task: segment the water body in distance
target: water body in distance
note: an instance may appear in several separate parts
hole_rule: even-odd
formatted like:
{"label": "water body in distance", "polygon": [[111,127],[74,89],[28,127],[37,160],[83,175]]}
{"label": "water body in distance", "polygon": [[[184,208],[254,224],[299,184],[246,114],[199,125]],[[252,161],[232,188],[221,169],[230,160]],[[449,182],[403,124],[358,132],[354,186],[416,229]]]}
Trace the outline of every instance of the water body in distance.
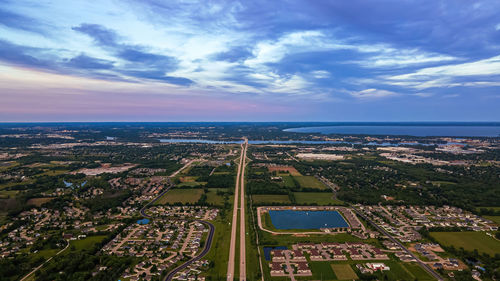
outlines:
{"label": "water body in distance", "polygon": [[[402,142],[398,143],[380,142],[369,142],[363,143],[359,142],[339,141],[317,141],[295,140],[287,140],[283,141],[273,140],[261,140],[255,141],[249,140],[248,143],[251,144],[309,144],[357,144],[367,146],[392,146],[411,145],[415,145],[432,146],[433,144],[414,142]],[[239,144],[243,143],[243,140],[239,141],[220,141],[216,140],[196,139],[158,139],[162,143],[192,143],[215,144]],[[445,144],[456,144],[449,142]],[[438,144],[441,145],[446,145],[444,144]]]}
{"label": "water body in distance", "polygon": [[500,137],[500,126],[497,122],[492,124],[470,125],[377,125],[340,125],[332,126],[310,127],[303,127],[286,129],[283,131],[299,133],[314,133],[331,134],[354,135],[388,135],[411,136],[424,137],[437,136],[460,137]]}
{"label": "water body in distance", "polygon": [[333,228],[340,228],[349,227],[348,223],[344,219],[338,211],[305,211],[283,210],[271,210],[269,213],[273,224],[276,229],[310,229]]}

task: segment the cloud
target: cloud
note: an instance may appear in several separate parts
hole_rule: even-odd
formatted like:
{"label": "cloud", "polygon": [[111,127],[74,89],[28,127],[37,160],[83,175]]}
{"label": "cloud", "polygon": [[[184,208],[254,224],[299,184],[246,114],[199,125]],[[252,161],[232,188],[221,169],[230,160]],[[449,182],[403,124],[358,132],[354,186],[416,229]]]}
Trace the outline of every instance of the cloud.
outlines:
{"label": "cloud", "polygon": [[46,35],[47,33],[45,29],[47,26],[39,21],[31,17],[11,12],[4,9],[0,8],[0,25],[1,25],[18,30],[32,32],[41,34]]}
{"label": "cloud", "polygon": [[316,71],[312,71],[311,73],[314,78],[319,79],[323,79],[328,78],[330,77],[330,73],[327,71],[322,70],[318,70]]}
{"label": "cloud", "polygon": [[117,47],[118,35],[113,31],[104,27],[104,26],[97,24],[90,24],[84,23],[78,26],[72,27],[73,30],[80,32],[89,36],[94,39],[95,42],[103,46],[112,47]]}
{"label": "cloud", "polygon": [[423,97],[421,98],[426,98],[434,96],[434,94],[432,93],[421,92],[413,94],[414,96]]}
{"label": "cloud", "polygon": [[37,58],[36,54],[40,53],[42,50],[38,48],[33,48],[31,47],[18,45],[5,40],[0,39],[0,60],[11,64],[26,67],[44,68],[49,69],[53,69],[55,65],[51,61]]}
{"label": "cloud", "polygon": [[112,69],[113,67],[113,62],[105,60],[95,58],[87,56],[83,54],[80,55],[69,60],[67,65],[73,67],[80,69]]}
{"label": "cloud", "polygon": [[356,92],[350,92],[349,94],[354,97],[360,99],[374,99],[388,97],[393,96],[397,96],[398,94],[397,93],[385,90],[370,88],[372,89],[368,89]]}
{"label": "cloud", "polygon": [[495,77],[500,78],[500,56],[497,56],[467,63],[454,64],[423,68],[417,70],[411,73],[402,74],[382,77],[389,84],[416,88],[419,89],[461,86],[483,86],[488,83],[492,83],[496,84],[500,81],[469,81],[461,82],[457,79],[462,79],[465,77],[469,77],[469,79],[474,79],[474,77]]}

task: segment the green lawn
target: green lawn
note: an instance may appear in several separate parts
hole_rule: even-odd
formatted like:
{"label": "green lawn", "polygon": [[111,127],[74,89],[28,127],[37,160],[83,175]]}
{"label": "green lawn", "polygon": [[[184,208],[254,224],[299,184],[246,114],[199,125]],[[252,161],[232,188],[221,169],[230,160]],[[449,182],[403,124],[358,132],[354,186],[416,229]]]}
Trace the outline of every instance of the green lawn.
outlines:
{"label": "green lawn", "polygon": [[436,280],[431,276],[423,269],[418,264],[412,263],[404,263],[404,267],[414,276],[419,280]]}
{"label": "green lawn", "polygon": [[301,187],[308,188],[322,189],[326,189],[329,187],[327,187],[313,176],[294,176],[294,177],[297,181]]}
{"label": "green lawn", "polygon": [[333,199],[333,193],[329,192],[328,193],[324,192],[295,192],[293,193],[297,202],[297,204],[312,204],[316,203],[318,205],[342,205],[343,203],[342,201]]}
{"label": "green lawn", "polygon": [[155,204],[171,204],[176,203],[178,202],[183,204],[190,203],[190,204],[195,203],[199,200],[204,191],[202,190],[204,189],[190,189],[184,188],[182,189],[174,189],[169,191],[160,198]]}
{"label": "green lawn", "polygon": [[262,204],[283,203],[291,204],[291,202],[289,199],[288,195],[265,195],[259,194],[257,195],[252,195],[252,199],[255,204]]}
{"label": "green lawn", "polygon": [[313,276],[312,274],[312,279],[323,280],[334,280],[337,278],[336,277],[329,262],[311,262],[309,263]]}
{"label": "green lawn", "polygon": [[332,268],[338,280],[349,280],[358,279],[357,275],[349,264],[331,264],[331,268]]}
{"label": "green lawn", "polygon": [[491,237],[486,235],[485,232],[431,232],[431,236],[435,238],[438,242],[446,246],[450,246],[452,245],[456,248],[462,247],[466,250],[472,251],[476,249],[480,252],[486,253],[492,255],[500,253],[500,242]]}
{"label": "green lawn", "polygon": [[99,235],[95,236],[90,236],[83,239],[76,240],[70,241],[70,245],[76,247],[74,248],[78,251],[91,249],[95,244],[99,243],[107,237],[106,235]]}

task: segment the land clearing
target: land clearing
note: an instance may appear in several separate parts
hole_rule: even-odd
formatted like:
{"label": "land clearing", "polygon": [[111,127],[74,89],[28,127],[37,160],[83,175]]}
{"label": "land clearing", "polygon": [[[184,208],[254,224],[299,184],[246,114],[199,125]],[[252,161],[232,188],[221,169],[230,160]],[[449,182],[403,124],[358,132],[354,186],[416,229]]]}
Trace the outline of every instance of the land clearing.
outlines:
{"label": "land clearing", "polygon": [[273,172],[275,171],[279,173],[282,172],[288,173],[293,176],[301,176],[300,172],[299,172],[292,166],[268,166],[268,171],[272,173]]}

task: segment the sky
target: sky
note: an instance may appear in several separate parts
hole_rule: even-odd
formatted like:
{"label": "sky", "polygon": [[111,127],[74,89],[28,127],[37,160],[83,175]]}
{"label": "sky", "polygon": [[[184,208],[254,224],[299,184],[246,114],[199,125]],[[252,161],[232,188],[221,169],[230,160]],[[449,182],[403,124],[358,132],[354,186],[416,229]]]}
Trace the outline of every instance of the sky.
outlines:
{"label": "sky", "polygon": [[0,0],[0,121],[343,121],[500,121],[500,0],[398,0],[300,1],[260,0],[244,1],[106,0],[92,1]]}

